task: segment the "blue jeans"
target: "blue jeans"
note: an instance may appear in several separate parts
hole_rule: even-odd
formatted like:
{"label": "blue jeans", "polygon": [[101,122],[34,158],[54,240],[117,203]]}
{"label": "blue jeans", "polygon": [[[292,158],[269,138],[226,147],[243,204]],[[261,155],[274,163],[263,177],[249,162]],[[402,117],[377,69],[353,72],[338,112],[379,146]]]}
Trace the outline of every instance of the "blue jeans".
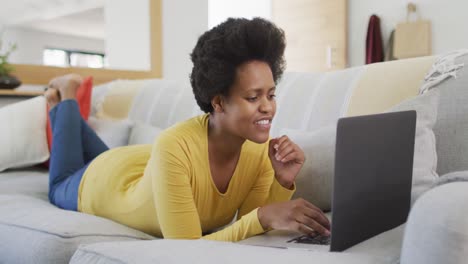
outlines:
{"label": "blue jeans", "polygon": [[100,154],[110,149],[105,144],[87,124],[82,118],[79,112],[79,108],[76,100],[63,100],[49,112],[51,122],[53,142],[52,143],[49,172],[49,199],[51,203],[63,209],[77,211],[78,190],[82,176],[91,161]]}

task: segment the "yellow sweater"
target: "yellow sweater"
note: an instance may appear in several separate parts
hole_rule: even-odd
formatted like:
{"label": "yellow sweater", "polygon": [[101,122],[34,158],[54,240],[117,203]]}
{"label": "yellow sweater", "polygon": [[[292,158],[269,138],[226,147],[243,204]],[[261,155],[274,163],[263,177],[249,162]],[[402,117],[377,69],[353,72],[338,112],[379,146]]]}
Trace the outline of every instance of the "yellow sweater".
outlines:
{"label": "yellow sweater", "polygon": [[294,191],[283,187],[276,181],[268,155],[268,143],[258,144],[248,141],[243,144],[239,160],[226,192],[223,194],[218,191],[211,177],[208,154],[208,115],[202,115],[178,124],[166,130],[159,136],[154,145],[140,145],[123,147],[110,150],[97,157],[84,173],[79,189],[78,206],[79,211],[108,218],[128,226],[159,237],[169,238],[192,239],[201,238],[203,234],[211,232],[230,223],[238,210],[237,221],[221,230],[204,236],[205,239],[229,241],[238,241],[260,233],[264,232],[257,215],[257,208],[271,202],[290,200]]}

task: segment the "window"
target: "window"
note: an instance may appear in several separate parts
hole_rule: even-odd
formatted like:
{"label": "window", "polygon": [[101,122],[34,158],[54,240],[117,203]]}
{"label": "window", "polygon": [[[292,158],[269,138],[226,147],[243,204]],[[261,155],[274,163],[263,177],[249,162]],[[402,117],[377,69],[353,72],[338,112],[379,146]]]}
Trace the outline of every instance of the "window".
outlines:
{"label": "window", "polygon": [[105,55],[101,53],[97,53],[81,51],[69,50],[60,49],[52,48],[45,48],[43,54],[43,64],[49,66],[70,67],[70,66],[75,67],[103,68],[107,65]]}

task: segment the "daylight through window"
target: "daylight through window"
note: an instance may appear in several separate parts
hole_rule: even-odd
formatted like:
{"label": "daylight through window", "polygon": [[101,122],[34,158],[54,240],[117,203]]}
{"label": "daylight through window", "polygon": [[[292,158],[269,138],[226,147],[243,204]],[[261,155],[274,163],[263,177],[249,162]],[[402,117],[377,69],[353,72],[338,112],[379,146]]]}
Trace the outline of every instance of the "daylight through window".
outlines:
{"label": "daylight through window", "polygon": [[66,50],[62,49],[50,48],[45,48],[43,54],[43,61],[44,65],[50,66],[67,67],[79,67],[100,68],[104,68],[106,65],[106,59],[105,55],[101,53],[97,53],[81,51]]}

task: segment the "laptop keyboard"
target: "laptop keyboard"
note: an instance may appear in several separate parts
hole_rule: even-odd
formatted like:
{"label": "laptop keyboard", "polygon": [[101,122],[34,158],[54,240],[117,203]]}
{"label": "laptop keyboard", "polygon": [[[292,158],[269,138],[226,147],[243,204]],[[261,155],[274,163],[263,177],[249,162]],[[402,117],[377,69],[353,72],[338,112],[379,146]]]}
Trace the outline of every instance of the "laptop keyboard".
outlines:
{"label": "laptop keyboard", "polygon": [[332,237],[328,236],[323,236],[316,232],[315,231],[313,235],[303,235],[287,241],[287,243],[297,243],[310,244],[325,245],[329,245],[331,240],[330,238]]}

